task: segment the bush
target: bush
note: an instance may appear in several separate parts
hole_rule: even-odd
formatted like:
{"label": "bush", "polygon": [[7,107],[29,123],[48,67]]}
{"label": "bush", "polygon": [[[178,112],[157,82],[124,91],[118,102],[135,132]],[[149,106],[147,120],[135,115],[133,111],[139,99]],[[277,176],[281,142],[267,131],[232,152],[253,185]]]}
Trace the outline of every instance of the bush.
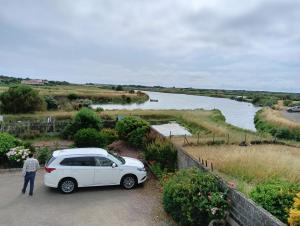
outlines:
{"label": "bush", "polygon": [[252,192],[251,190],[250,196],[252,199],[280,220],[285,223],[287,223],[288,216],[288,212],[291,207],[293,203],[293,199],[296,195],[296,193],[300,191],[300,187],[299,185],[283,181],[273,180],[275,181],[270,181],[262,183],[256,186]]}
{"label": "bush", "polygon": [[170,142],[162,140],[157,138],[155,141],[147,145],[146,144],[145,153],[145,159],[150,162],[155,161],[153,162],[158,163],[162,170],[173,171],[176,169],[177,156],[177,152],[173,145]]}
{"label": "bush", "polygon": [[294,199],[294,203],[292,208],[290,209],[289,214],[288,222],[290,226],[300,226],[300,193],[298,193]]}
{"label": "bush", "polygon": [[103,124],[101,119],[93,110],[86,108],[82,108],[76,115],[72,123],[66,126],[62,134],[64,138],[73,137],[76,132],[81,129],[86,128],[93,128],[97,130],[101,130]]}
{"label": "bush", "polygon": [[144,120],[138,118],[132,117],[126,117],[116,123],[116,131],[117,129],[120,138],[127,141],[131,144],[137,147],[141,147],[143,146],[146,139],[146,135],[147,135],[150,129],[150,126],[148,122]]}
{"label": "bush", "polygon": [[30,150],[25,148],[24,146],[18,146],[20,147],[11,148],[6,154],[7,157],[10,161],[20,163],[20,164],[24,162],[30,153]]}
{"label": "bush", "polygon": [[45,110],[46,106],[44,99],[39,96],[38,91],[35,90],[28,86],[19,85],[19,86],[10,87],[8,90],[1,94],[0,98],[1,104],[1,110],[5,113],[29,113],[31,112]]}
{"label": "bush", "polygon": [[13,136],[7,133],[0,133],[0,157],[5,155],[10,149],[15,147],[19,145],[21,142]]}
{"label": "bush", "polygon": [[117,122],[116,127],[116,129],[118,133],[120,138],[127,141],[131,144],[138,147],[142,147],[144,144],[145,138],[148,133],[150,129],[150,127],[149,123],[144,120],[138,118],[132,117],[125,117],[125,118]]}
{"label": "bush", "polygon": [[57,109],[58,107],[58,103],[57,101],[54,97],[50,96],[45,96],[45,101],[47,105],[47,109],[50,110]]}
{"label": "bush", "polygon": [[74,137],[74,140],[76,147],[104,147],[105,143],[99,132],[95,129],[91,128],[84,128],[86,129],[81,129],[77,132],[76,133]]}
{"label": "bush", "polygon": [[73,93],[70,94],[66,97],[70,100],[74,100],[79,99],[79,96],[77,94]]}
{"label": "bush", "polygon": [[37,151],[37,158],[40,164],[44,164],[51,158],[52,152],[46,147],[44,148],[43,148]]}
{"label": "bush", "polygon": [[226,195],[221,189],[216,178],[212,175],[195,168],[190,169],[180,170],[165,183],[163,191],[163,202],[165,210],[178,222],[183,226],[193,226],[208,225],[209,222],[214,219],[223,219],[225,218],[228,207],[226,199]]}
{"label": "bush", "polygon": [[123,91],[123,87],[120,85],[119,84],[116,88],[116,91]]}
{"label": "bush", "polygon": [[112,143],[117,140],[118,140],[118,135],[116,130],[112,129],[102,129],[100,132],[100,136],[101,136],[103,140],[105,145],[104,146],[108,145]]}

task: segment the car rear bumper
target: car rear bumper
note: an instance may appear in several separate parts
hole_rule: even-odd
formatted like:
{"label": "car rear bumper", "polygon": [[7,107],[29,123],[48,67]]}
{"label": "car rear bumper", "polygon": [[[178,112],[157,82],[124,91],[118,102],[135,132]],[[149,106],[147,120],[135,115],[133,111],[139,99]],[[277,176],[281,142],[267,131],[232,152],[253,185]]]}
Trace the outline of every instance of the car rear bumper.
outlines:
{"label": "car rear bumper", "polygon": [[44,176],[44,185],[49,187],[56,188],[58,187],[58,182],[55,180],[50,175],[46,174]]}

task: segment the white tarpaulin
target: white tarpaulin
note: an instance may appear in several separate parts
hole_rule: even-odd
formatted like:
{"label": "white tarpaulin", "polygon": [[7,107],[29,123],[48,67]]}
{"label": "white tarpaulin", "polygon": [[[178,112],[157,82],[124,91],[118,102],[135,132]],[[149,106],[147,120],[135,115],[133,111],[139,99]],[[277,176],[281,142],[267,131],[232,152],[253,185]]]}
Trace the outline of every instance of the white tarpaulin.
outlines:
{"label": "white tarpaulin", "polygon": [[165,136],[169,136],[170,134],[174,136],[180,136],[185,135],[190,136],[192,135],[188,130],[177,123],[167,123],[169,124],[155,125],[151,126],[151,127],[162,135]]}

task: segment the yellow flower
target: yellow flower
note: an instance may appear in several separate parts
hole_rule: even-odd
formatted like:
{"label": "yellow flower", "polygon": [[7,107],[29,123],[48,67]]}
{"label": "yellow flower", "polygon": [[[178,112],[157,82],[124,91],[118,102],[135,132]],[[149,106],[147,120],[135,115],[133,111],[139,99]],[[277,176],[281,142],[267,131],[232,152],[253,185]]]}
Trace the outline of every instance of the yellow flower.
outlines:
{"label": "yellow flower", "polygon": [[300,226],[300,193],[298,193],[294,199],[294,203],[292,208],[290,209],[289,214],[288,222],[290,226]]}

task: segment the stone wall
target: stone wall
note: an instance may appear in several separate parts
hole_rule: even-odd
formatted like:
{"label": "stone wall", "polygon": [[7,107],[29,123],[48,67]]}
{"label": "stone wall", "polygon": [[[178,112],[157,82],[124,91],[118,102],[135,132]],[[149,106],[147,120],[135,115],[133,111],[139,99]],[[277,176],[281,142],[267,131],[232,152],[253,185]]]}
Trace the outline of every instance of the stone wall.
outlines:
{"label": "stone wall", "polygon": [[[228,197],[231,203],[230,214],[228,222],[232,225],[249,226],[284,226],[284,224],[268,212],[259,206],[251,200],[245,197],[246,196],[238,191],[227,186],[226,182],[219,178],[220,182],[223,187],[228,189]],[[201,164],[198,160],[189,155],[180,147],[176,147],[178,152],[177,151],[178,161],[178,168],[180,169],[192,167],[196,167],[202,170],[207,171],[209,170]]]}

